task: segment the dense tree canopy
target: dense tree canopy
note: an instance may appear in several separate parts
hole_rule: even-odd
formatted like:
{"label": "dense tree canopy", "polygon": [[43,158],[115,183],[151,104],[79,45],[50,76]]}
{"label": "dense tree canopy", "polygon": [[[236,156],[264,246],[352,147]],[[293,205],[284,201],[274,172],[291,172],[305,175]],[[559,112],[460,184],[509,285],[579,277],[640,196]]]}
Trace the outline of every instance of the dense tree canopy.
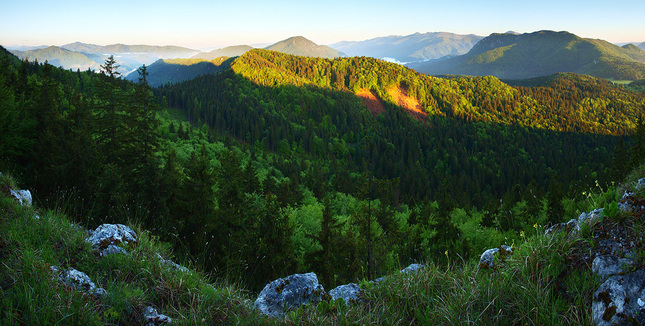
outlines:
{"label": "dense tree canopy", "polygon": [[[346,282],[376,277],[411,262],[432,259],[443,263],[455,257],[472,255],[542,225],[576,215],[583,201],[564,201],[559,197],[578,194],[592,185],[621,175],[642,158],[645,130],[641,119],[632,141],[621,136],[632,133],[643,110],[643,96],[586,76],[565,74],[513,88],[492,77],[430,78],[393,64],[364,57],[331,60],[296,57],[256,49],[233,61],[229,70],[153,90],[147,83],[147,66],[140,69],[139,83],[129,83],[111,72],[118,63],[112,57],[103,66],[103,73],[65,71],[46,64],[23,62],[0,50],[0,170],[15,174],[44,206],[58,206],[90,226],[105,222],[138,221],[174,247],[178,254],[220,276],[229,277],[257,291],[269,280],[295,272],[317,271],[327,287]],[[365,88],[377,96],[384,110],[371,112],[354,93]],[[411,116],[401,100],[418,102],[424,112]]]}

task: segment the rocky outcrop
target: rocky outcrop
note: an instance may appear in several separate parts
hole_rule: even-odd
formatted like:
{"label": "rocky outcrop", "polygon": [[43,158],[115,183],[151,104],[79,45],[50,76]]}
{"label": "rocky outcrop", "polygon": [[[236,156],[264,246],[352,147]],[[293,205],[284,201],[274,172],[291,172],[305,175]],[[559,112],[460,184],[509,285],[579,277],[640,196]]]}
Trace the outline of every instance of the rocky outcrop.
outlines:
{"label": "rocky outcrop", "polygon": [[413,263],[415,264],[410,264],[409,266],[401,270],[401,273],[411,273],[416,272],[424,268],[424,265]]}
{"label": "rocky outcrop", "polygon": [[339,299],[343,299],[348,306],[352,302],[358,302],[361,290],[357,283],[351,283],[349,284],[341,285],[329,291],[329,295],[331,296],[333,300]]}
{"label": "rocky outcrop", "polygon": [[645,325],[645,269],[623,275],[615,275],[608,278],[593,295],[592,312],[594,321],[598,326],[615,325]]}
{"label": "rocky outcrop", "polygon": [[128,255],[128,252],[123,248],[119,247],[115,245],[110,244],[104,249],[99,252],[100,256],[105,256],[113,254],[121,253],[127,255]]}
{"label": "rocky outcrop", "polygon": [[155,326],[165,324],[171,324],[173,320],[169,317],[158,313],[156,309],[150,306],[146,306],[143,311],[144,322],[146,326]]}
{"label": "rocky outcrop", "polygon": [[626,272],[632,265],[633,267],[634,261],[630,258],[620,258],[616,256],[612,255],[602,255],[597,257],[593,260],[592,267],[592,272],[600,276],[602,280],[604,280],[611,276],[622,273]]}
{"label": "rocky outcrop", "polygon": [[281,316],[287,311],[295,309],[306,304],[317,304],[327,295],[322,285],[318,283],[317,277],[315,273],[308,273],[304,274],[295,274],[275,280],[266,285],[254,303],[254,308],[264,315],[276,317]]}
{"label": "rocky outcrop", "polygon": [[562,223],[556,224],[545,230],[545,235],[549,235],[561,231],[565,231],[573,236],[577,235],[580,230],[580,225],[583,223],[592,223],[601,220],[602,216],[603,208],[599,208],[588,213],[582,212],[577,219],[572,219],[566,223]]}
{"label": "rocky outcrop", "polygon": [[483,252],[480,258],[478,265],[478,270],[488,268],[494,268],[494,262],[496,257],[503,260],[508,256],[512,254],[512,247],[505,245],[501,245],[500,247],[489,249]]}
{"label": "rocky outcrop", "polygon": [[[87,274],[70,267],[66,269],[57,276],[59,281],[66,285],[75,289],[92,295],[97,298],[99,298],[107,293],[103,288],[97,287]],[[52,271],[56,272],[57,268],[53,267]]]}
{"label": "rocky outcrop", "polygon": [[157,257],[162,264],[162,265],[167,266],[184,273],[188,273],[189,271],[189,269],[172,261],[173,260],[164,259],[161,255],[157,253]]}
{"label": "rocky outcrop", "polygon": [[31,206],[32,204],[32,196],[30,191],[28,190],[16,190],[10,189],[10,191],[11,195],[15,197],[19,202],[21,205],[26,206]]}
{"label": "rocky outcrop", "polygon": [[109,249],[109,253],[113,253],[121,250],[114,249],[114,247],[122,243],[127,245],[127,244],[136,242],[137,235],[133,230],[126,226],[121,224],[102,224],[95,230],[91,234],[86,240],[91,243],[93,248],[99,251],[100,256],[105,256],[104,251]]}

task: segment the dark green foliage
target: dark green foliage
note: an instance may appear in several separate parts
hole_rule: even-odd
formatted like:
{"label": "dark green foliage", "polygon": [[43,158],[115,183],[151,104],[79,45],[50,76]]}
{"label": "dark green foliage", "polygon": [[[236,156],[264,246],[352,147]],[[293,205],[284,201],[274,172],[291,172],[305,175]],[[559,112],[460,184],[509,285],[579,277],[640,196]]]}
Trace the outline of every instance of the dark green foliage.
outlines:
{"label": "dark green foliage", "polygon": [[[11,59],[0,80],[1,112],[11,123],[0,122],[0,127],[21,135],[0,136],[1,164],[20,175],[37,200],[52,206],[61,205],[73,216],[92,227],[101,222],[141,222],[162,239],[174,245],[177,254],[216,275],[230,278],[253,290],[260,290],[268,281],[296,272],[318,271],[326,287],[378,277],[407,264],[430,259],[446,264],[457,256],[469,257],[485,247],[498,246],[505,239],[519,239],[518,233],[544,221],[542,193],[556,172],[565,184],[558,196],[590,184],[609,170],[610,154],[618,137],[588,133],[623,134],[631,130],[630,123],[621,124],[640,109],[641,98],[583,76],[559,76],[552,85],[534,88],[512,88],[493,78],[425,78],[401,67],[366,58],[331,60],[294,57],[255,49],[232,63],[231,70],[151,91],[144,66],[140,70],[140,81],[136,85],[118,78],[113,57],[104,64],[104,73],[73,72]],[[392,99],[391,87],[417,99],[429,116],[416,121]],[[383,101],[384,111],[374,116],[352,92],[368,87]],[[578,119],[566,108],[587,105],[588,97],[599,103],[594,112]],[[610,107],[616,118],[596,121]]]}
{"label": "dark green foliage", "polygon": [[547,203],[547,221],[548,225],[553,225],[562,222],[564,219],[564,208],[562,204],[562,201],[564,197],[563,185],[557,177],[556,175],[551,179],[546,197]]}

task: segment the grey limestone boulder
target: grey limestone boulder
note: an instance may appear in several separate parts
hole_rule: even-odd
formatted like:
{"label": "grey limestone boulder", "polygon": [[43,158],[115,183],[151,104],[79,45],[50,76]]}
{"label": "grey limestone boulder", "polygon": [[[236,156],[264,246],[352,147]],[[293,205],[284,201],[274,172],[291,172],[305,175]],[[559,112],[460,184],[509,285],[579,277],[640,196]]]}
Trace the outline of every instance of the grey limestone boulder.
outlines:
{"label": "grey limestone boulder", "polygon": [[351,283],[349,284],[341,285],[329,291],[329,295],[331,296],[333,300],[339,299],[343,299],[348,306],[350,302],[358,302],[360,293],[360,287],[355,283]]}
{"label": "grey limestone boulder", "polygon": [[645,187],[645,178],[640,178],[642,179],[639,179],[636,185],[636,189],[638,189],[644,187]]}
{"label": "grey limestone boulder", "polygon": [[416,272],[424,268],[424,266],[423,265],[414,263],[415,264],[411,264],[407,267],[401,270],[401,273],[409,273]]}
{"label": "grey limestone boulder", "polygon": [[612,255],[602,255],[595,258],[592,263],[592,271],[596,274],[600,276],[602,280],[604,280],[609,277],[617,274],[626,272],[634,263],[632,259],[628,258],[620,258],[616,256]]}
{"label": "grey limestone boulder", "polygon": [[106,248],[110,245],[117,245],[121,243],[127,244],[131,242],[136,242],[137,235],[133,230],[126,226],[121,224],[104,224],[99,226],[96,230],[95,229],[86,241],[91,242],[94,249],[102,250]]}
{"label": "grey limestone boulder", "polygon": [[10,189],[10,191],[11,195],[15,197],[19,202],[21,205],[26,206],[31,206],[32,204],[32,196],[30,191],[28,190],[16,190]]}
{"label": "grey limestone boulder", "polygon": [[190,272],[189,269],[172,261],[173,260],[165,259],[161,256],[161,255],[157,253],[157,256],[159,260],[164,266],[168,266],[174,269],[185,273],[189,273]]}
{"label": "grey limestone boulder", "polygon": [[594,294],[592,305],[592,314],[595,324],[600,326],[613,325],[641,325],[645,324],[645,270],[641,270],[622,275],[615,275],[608,278]]}
{"label": "grey limestone boulder", "polygon": [[576,235],[580,230],[580,225],[583,223],[592,223],[601,219],[602,217],[603,208],[599,208],[592,211],[588,213],[582,212],[577,219],[572,219],[566,223],[562,223],[556,224],[545,230],[545,236],[559,231],[566,231],[572,235]]}
{"label": "grey limestone boulder", "polygon": [[302,305],[319,303],[326,294],[322,285],[318,283],[317,277],[315,273],[308,273],[304,274],[295,274],[275,280],[266,285],[259,295],[254,304],[254,306],[260,313],[268,316],[277,317],[282,316],[286,311],[296,309]]}
{"label": "grey limestone boulder", "polygon": [[150,306],[146,306],[143,310],[144,322],[146,326],[153,326],[165,324],[172,324],[172,319],[165,315],[161,314],[160,315],[156,309]]}
{"label": "grey limestone boulder", "polygon": [[478,269],[493,268],[494,264],[495,257],[497,256],[503,259],[511,254],[512,254],[512,247],[505,245],[501,245],[500,247],[489,249],[483,252],[481,256],[480,255],[480,260],[478,265]]}
{"label": "grey limestone boulder", "polygon": [[[61,272],[58,276],[59,281],[66,285],[75,289],[92,295],[98,298],[106,294],[106,291],[102,288],[97,287],[94,282],[91,281],[90,277],[86,274],[71,267]],[[52,268],[52,271],[57,271],[57,268]]]}
{"label": "grey limestone boulder", "polygon": [[115,245],[110,244],[104,249],[100,251],[100,256],[105,256],[113,254],[121,253],[127,255],[128,255],[128,252],[124,249]]}

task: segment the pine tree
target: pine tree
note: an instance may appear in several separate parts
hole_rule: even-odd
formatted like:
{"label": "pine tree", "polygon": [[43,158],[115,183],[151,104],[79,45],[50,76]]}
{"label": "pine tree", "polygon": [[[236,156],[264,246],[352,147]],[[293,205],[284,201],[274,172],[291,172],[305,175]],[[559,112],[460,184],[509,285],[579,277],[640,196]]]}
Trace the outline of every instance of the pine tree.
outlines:
{"label": "pine tree", "polygon": [[562,203],[562,199],[564,196],[563,186],[556,175],[551,179],[546,197],[547,203],[547,224],[550,225],[556,224],[562,222],[564,215],[564,208]]}

